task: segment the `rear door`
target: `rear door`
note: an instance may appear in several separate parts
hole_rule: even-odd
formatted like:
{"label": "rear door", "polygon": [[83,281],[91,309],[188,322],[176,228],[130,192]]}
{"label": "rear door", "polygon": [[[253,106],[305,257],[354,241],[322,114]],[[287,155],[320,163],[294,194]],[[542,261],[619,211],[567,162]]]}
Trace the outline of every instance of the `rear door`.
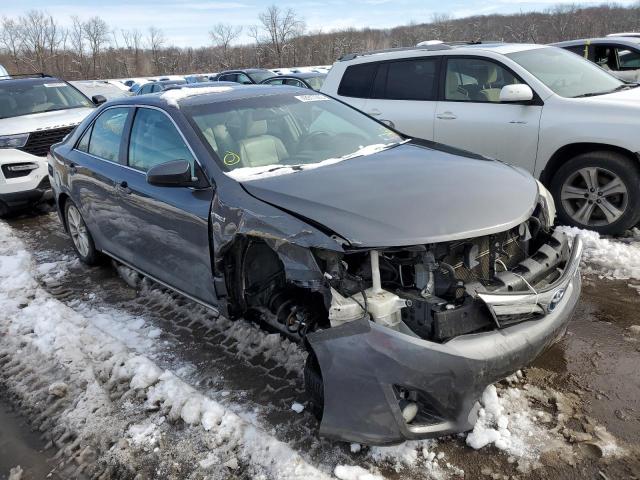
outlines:
{"label": "rear door", "polygon": [[128,107],[113,107],[104,110],[85,131],[65,161],[72,198],[80,210],[94,238],[98,248],[110,251],[116,249],[121,237],[128,234],[122,223],[122,210],[118,200],[119,195],[116,189],[116,179],[122,175],[124,159],[122,155],[124,134],[128,120],[133,109]]}
{"label": "rear door", "polygon": [[506,85],[524,82],[500,63],[486,58],[468,56],[452,56],[444,59],[441,86],[441,99],[437,104],[434,133],[435,141],[502,160],[533,172],[537,153],[539,127],[542,108],[540,101],[517,103],[501,103],[499,99],[501,88]]}
{"label": "rear door", "polygon": [[181,159],[190,161],[193,176],[202,174],[194,154],[176,125],[167,113],[159,109],[147,107],[138,107],[133,118],[126,151],[127,167],[116,183],[123,212],[121,222],[126,227],[127,235],[122,241],[118,253],[122,259],[153,277],[197,299],[209,304],[216,304],[212,278],[209,243],[208,219],[214,188],[173,187],[152,185],[147,182],[146,173],[151,167],[170,161]]}
{"label": "rear door", "polygon": [[370,96],[365,102],[364,111],[380,121],[384,121],[401,132],[409,136],[429,140],[433,139],[434,118],[436,103],[438,76],[440,57],[430,56],[428,57],[410,58],[378,63],[378,68],[373,77],[373,83]]}

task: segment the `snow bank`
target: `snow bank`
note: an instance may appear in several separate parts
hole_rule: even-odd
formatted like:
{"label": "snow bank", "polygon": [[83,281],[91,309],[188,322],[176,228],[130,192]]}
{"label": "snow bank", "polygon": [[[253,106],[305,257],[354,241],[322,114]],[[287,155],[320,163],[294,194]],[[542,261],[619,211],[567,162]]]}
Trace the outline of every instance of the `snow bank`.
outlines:
{"label": "snow bank", "polygon": [[[110,399],[116,393],[130,397],[129,406],[138,416],[157,411],[171,420],[184,422],[196,428],[222,460],[232,466],[241,462],[253,475],[285,479],[321,479],[329,477],[307,462],[291,448],[187,384],[171,371],[163,371],[148,356],[150,346],[145,335],[138,333],[146,330],[142,324],[134,325],[125,332],[117,333],[123,323],[116,318],[110,322],[107,310],[98,315],[84,316],[48,295],[35,281],[36,268],[30,255],[5,223],[0,223],[0,309],[4,312],[0,319],[0,347],[6,355],[19,352],[20,361],[29,363],[29,358],[47,358],[47,364],[34,360],[29,368],[45,377],[61,367],[68,372],[75,398],[62,415],[65,422],[79,430],[86,429],[86,438],[104,431],[123,431],[129,442],[153,444],[157,441],[156,426],[148,421],[129,426],[119,425],[120,419]],[[53,390],[63,393],[59,383]],[[144,399],[143,403],[134,403],[135,398]]]}
{"label": "snow bank", "polygon": [[628,236],[614,239],[602,237],[594,231],[584,230],[573,227],[558,227],[571,237],[580,234],[584,242],[583,266],[582,271],[587,274],[598,274],[601,278],[626,280],[631,279],[640,280],[640,229],[634,228]]}

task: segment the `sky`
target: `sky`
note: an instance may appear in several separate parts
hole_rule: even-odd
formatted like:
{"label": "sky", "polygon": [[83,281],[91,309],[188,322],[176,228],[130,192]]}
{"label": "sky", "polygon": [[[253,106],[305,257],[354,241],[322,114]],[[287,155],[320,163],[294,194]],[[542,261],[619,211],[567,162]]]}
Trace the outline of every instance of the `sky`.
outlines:
{"label": "sky", "polygon": [[[481,14],[504,13],[515,13],[522,11],[543,10],[559,3],[576,3],[576,0],[490,0],[449,1],[433,0],[308,0],[289,1],[263,0],[227,0],[223,1],[201,0],[61,0],[23,0],[19,2],[0,0],[0,16],[17,17],[32,9],[39,9],[51,13],[61,24],[69,24],[71,15],[87,18],[97,15],[104,19],[114,30],[137,28],[146,33],[150,25],[162,29],[169,44],[180,46],[202,46],[210,43],[208,32],[214,24],[221,22],[247,27],[258,23],[257,15],[273,3],[282,8],[292,7],[305,21],[308,30],[325,32],[348,27],[361,28],[365,27],[382,28],[408,24],[413,21],[418,23],[429,22],[434,14],[445,13],[457,18]],[[581,4],[602,4],[604,0],[577,0]],[[635,3],[635,0],[623,0],[615,2],[622,5]],[[248,42],[249,38],[244,33],[239,42]]]}

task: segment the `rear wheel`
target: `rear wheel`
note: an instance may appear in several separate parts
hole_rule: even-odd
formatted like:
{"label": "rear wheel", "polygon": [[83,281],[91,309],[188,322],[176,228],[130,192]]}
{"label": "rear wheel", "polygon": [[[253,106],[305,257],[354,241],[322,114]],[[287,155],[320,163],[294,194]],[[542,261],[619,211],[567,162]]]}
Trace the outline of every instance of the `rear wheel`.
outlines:
{"label": "rear wheel", "polygon": [[318,361],[314,353],[311,351],[307,358],[304,369],[304,379],[305,389],[310,398],[311,410],[318,421],[321,421],[323,413],[324,403],[324,392],[323,381]]}
{"label": "rear wheel", "polygon": [[619,153],[606,151],[598,151],[578,155],[562,165],[554,175],[551,185],[551,191],[555,199],[559,220],[564,224],[594,230],[602,234],[613,234],[622,233],[636,224],[640,218],[640,170],[634,161]]}
{"label": "rear wheel", "polygon": [[81,261],[89,265],[95,265],[99,259],[99,253],[96,249],[93,239],[83,219],[79,210],[74,203],[68,200],[65,205],[65,218],[68,231],[71,237],[74,248]]}

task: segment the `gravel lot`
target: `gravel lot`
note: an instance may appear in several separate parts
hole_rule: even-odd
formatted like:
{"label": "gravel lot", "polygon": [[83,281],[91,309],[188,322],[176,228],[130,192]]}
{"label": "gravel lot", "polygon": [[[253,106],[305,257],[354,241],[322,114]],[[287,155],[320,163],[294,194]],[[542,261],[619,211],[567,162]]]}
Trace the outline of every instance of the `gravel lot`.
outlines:
{"label": "gravel lot", "polygon": [[[611,264],[593,246],[584,269],[582,300],[566,337],[523,372],[497,385],[496,398],[492,390],[485,393],[485,426],[496,434],[496,441],[476,450],[468,446],[464,435],[385,448],[370,448],[318,439],[316,422],[307,410],[297,413],[292,408],[293,403],[305,404],[301,373],[304,353],[294,345],[244,322],[232,323],[112,263],[90,269],[76,261],[70,243],[54,213],[42,212],[9,220],[1,229],[0,296],[13,292],[12,275],[2,271],[14,264],[16,250],[25,249],[23,264],[35,281],[20,289],[26,297],[17,304],[0,305],[9,320],[0,320],[0,387],[5,393],[0,402],[0,480],[8,476],[10,468],[21,464],[23,478],[41,478],[43,470],[65,478],[327,478],[333,475],[347,479],[401,478],[534,479],[581,478],[619,479],[640,478],[640,330],[639,274],[605,268]],[[65,332],[81,346],[72,354],[40,332],[39,312],[55,321],[58,307],[62,319],[85,329],[79,338]],[[141,369],[121,374],[133,359],[166,374],[138,386]],[[639,234],[613,243],[631,256],[640,243]],[[97,337],[125,360],[110,363],[100,345],[88,348]],[[209,425],[210,413],[220,410],[217,420]],[[189,395],[178,401],[180,391]]]}

